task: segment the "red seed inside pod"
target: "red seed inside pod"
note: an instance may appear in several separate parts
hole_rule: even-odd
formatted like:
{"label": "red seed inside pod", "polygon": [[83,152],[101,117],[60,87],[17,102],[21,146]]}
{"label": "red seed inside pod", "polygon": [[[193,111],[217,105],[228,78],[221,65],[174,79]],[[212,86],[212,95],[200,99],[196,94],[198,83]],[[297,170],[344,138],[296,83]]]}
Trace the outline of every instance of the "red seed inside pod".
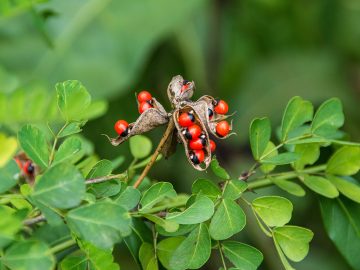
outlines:
{"label": "red seed inside pod", "polygon": [[195,120],[194,114],[193,114],[189,112],[183,112],[185,113],[181,113],[178,120],[180,126],[184,127],[188,127],[192,125],[193,125],[193,124]]}
{"label": "red seed inside pod", "polygon": [[210,148],[211,152],[214,152],[216,149],[216,143],[212,140],[210,140]]}
{"label": "red seed inside pod", "polygon": [[213,119],[212,118],[214,114],[213,110],[209,108],[208,109],[208,115],[209,119]]}
{"label": "red seed inside pod", "polygon": [[183,130],[183,133],[188,140],[190,140],[198,138],[201,134],[202,132],[201,127],[196,124],[194,124]]}
{"label": "red seed inside pod", "polygon": [[141,91],[138,95],[137,98],[140,103],[143,102],[149,101],[152,100],[152,96],[149,92],[144,90],[145,91]]}
{"label": "red seed inside pod", "polygon": [[128,130],[129,123],[124,120],[119,120],[115,123],[114,128],[117,133],[118,134],[123,137],[127,136],[128,134],[129,128]]}
{"label": "red seed inside pod", "polygon": [[219,137],[224,137],[229,134],[230,128],[230,127],[229,123],[225,120],[218,122],[216,126],[216,131],[217,135],[221,136]]}
{"label": "red seed inside pod", "polygon": [[203,149],[206,145],[206,139],[201,137],[201,136],[197,138],[190,141],[189,144],[190,149],[195,150],[199,150]]}
{"label": "red seed inside pod", "polygon": [[27,161],[24,165],[23,170],[26,175],[32,175],[34,173],[35,169],[35,168],[32,162],[31,161]]}
{"label": "red seed inside pod", "polygon": [[229,108],[227,103],[223,100],[219,100],[214,108],[215,112],[219,114],[225,114],[227,113]]}
{"label": "red seed inside pod", "polygon": [[138,110],[140,114],[141,114],[147,110],[154,107],[153,106],[150,102],[151,101],[144,101],[146,102],[141,102],[139,105]]}
{"label": "red seed inside pod", "polygon": [[203,150],[194,150],[190,152],[190,156],[189,156],[191,161],[195,164],[199,164],[203,162],[205,158],[205,154]]}

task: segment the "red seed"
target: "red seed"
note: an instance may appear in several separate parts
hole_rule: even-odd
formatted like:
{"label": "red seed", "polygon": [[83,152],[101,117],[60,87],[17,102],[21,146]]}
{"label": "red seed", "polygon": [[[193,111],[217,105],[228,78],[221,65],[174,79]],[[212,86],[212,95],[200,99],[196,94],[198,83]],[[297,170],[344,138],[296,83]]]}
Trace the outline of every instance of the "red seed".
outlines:
{"label": "red seed", "polygon": [[227,113],[229,108],[227,103],[223,100],[219,100],[214,108],[215,112],[219,114],[225,114]]}
{"label": "red seed", "polygon": [[187,139],[190,140],[198,138],[201,134],[202,132],[201,128],[197,124],[193,124],[183,131],[184,134]]}
{"label": "red seed", "polygon": [[190,152],[190,160],[195,164],[199,164],[203,162],[205,158],[205,154],[203,150],[192,150],[194,151]]}
{"label": "red seed", "polygon": [[152,106],[148,101],[143,101],[145,102],[141,102],[139,105],[139,106],[138,110],[140,114],[141,114],[147,110],[151,108],[153,108],[153,104]]}
{"label": "red seed", "polygon": [[149,101],[152,100],[152,96],[149,92],[144,90],[145,91],[141,91],[138,95],[137,98],[140,103],[143,102]]}
{"label": "red seed", "polygon": [[189,142],[189,145],[190,149],[195,150],[199,150],[203,149],[206,144],[206,139],[198,137],[199,138],[194,139]]}
{"label": "red seed", "polygon": [[115,123],[114,128],[117,133],[118,134],[123,137],[127,136],[128,134],[128,129],[129,123],[124,120],[119,120]]}
{"label": "red seed", "polygon": [[214,152],[216,149],[216,143],[212,140],[210,140],[210,148],[211,152]]}
{"label": "red seed", "polygon": [[230,127],[229,123],[225,120],[221,121],[216,125],[216,131],[217,135],[221,136],[219,137],[224,137],[229,134],[230,128]]}
{"label": "red seed", "polygon": [[193,114],[192,113],[184,112],[186,113],[181,113],[179,117],[178,121],[180,125],[180,126],[185,127],[187,127],[193,124],[195,120],[195,118]]}

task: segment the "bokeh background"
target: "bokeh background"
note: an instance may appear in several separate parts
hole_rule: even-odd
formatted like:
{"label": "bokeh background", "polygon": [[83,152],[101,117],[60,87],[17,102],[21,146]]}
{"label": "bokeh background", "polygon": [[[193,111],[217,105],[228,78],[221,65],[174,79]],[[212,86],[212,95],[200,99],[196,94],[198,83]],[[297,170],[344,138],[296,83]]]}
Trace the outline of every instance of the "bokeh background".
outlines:
{"label": "bokeh background", "polygon": [[[351,140],[360,141],[360,1],[354,0],[146,0],[127,1],[123,0],[0,0],[0,130],[12,134],[24,123],[31,122],[43,123],[50,120],[56,124],[57,117],[51,111],[55,82],[71,79],[80,80],[96,99],[106,100],[108,104],[107,112],[101,117],[91,121],[84,127],[84,135],[92,142],[99,157],[113,159],[121,155],[129,156],[128,143],[116,148],[112,147],[101,133],[114,135],[113,124],[118,119],[135,120],[138,116],[134,93],[146,88],[169,109],[166,88],[172,76],[180,74],[196,83],[195,99],[206,93],[228,101],[231,111],[238,111],[234,119],[234,129],[238,135],[218,143],[217,157],[235,178],[252,163],[248,142],[248,126],[253,117],[270,116],[274,129],[279,125],[284,107],[291,96],[299,95],[318,105],[327,98],[337,96],[343,101],[346,118],[345,128]],[[259,190],[258,194],[281,194],[292,200],[296,208],[292,223],[311,228],[316,233],[309,254],[305,261],[295,265],[297,269],[314,269],[345,270],[350,269],[326,235],[323,226],[316,196],[308,192],[305,198],[297,198],[273,188]],[[167,161],[161,160],[150,173],[152,179],[171,181],[179,191],[189,192],[192,182],[199,177],[215,178],[211,173],[200,173],[193,170],[186,161],[182,147],[178,147],[177,153]],[[265,261],[260,269],[282,269],[271,242],[264,236],[249,215],[248,225],[238,238],[259,248],[265,254]],[[127,251],[121,246],[115,251],[123,269],[137,269]],[[220,264],[215,253],[211,260],[203,269],[217,269]],[[159,141],[163,128],[148,133],[154,144]],[[98,110],[105,111],[104,105]]]}

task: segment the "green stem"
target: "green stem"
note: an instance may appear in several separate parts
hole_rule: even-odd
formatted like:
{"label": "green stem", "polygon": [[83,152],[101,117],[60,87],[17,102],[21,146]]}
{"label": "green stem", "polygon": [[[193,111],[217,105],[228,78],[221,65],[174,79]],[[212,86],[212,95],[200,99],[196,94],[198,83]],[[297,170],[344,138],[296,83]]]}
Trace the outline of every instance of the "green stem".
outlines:
{"label": "green stem", "polygon": [[225,270],[227,270],[226,262],[225,261],[221,246],[220,241],[217,241],[218,245],[218,247],[221,259],[224,269]]}
{"label": "green stem", "polygon": [[64,130],[68,125],[70,123],[66,122],[64,125],[59,131],[54,138],[54,140],[50,156],[49,161],[49,167],[53,161],[54,157],[57,144],[59,137],[59,136]]}
{"label": "green stem", "polygon": [[[177,202],[166,204],[168,205],[163,205],[150,209],[143,214],[150,214],[157,213],[168,209],[177,207],[181,207],[186,205],[186,201],[177,201]],[[130,214],[134,217],[142,217],[143,212],[133,212]]]}
{"label": "green stem", "polygon": [[54,254],[70,247],[76,244],[75,240],[71,239],[69,240],[64,242],[51,248],[49,251],[49,253]]}

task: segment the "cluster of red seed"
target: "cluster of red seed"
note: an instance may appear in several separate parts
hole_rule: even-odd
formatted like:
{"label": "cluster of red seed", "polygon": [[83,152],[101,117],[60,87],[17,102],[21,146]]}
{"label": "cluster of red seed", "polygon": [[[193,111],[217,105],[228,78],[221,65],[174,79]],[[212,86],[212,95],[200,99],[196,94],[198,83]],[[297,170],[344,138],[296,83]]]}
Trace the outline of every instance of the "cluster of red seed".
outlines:
{"label": "cluster of red seed", "polygon": [[[140,114],[141,114],[147,110],[154,107],[153,105],[153,101],[152,96],[148,91],[142,91],[137,95],[138,105],[138,110]],[[114,128],[115,130],[120,136],[125,137],[129,134],[129,125],[127,121],[123,120],[119,120],[115,123]]]}
{"label": "cluster of red seed", "polygon": [[[219,122],[218,122],[216,126],[216,132],[218,136],[223,137],[224,137],[229,134],[230,130],[230,125],[227,120],[223,120]],[[214,105],[214,111],[218,114],[224,115],[228,112],[229,108],[228,104],[223,100],[217,100],[215,104]],[[211,120],[214,114],[214,113],[209,107],[208,111],[208,115],[210,120]]]}

